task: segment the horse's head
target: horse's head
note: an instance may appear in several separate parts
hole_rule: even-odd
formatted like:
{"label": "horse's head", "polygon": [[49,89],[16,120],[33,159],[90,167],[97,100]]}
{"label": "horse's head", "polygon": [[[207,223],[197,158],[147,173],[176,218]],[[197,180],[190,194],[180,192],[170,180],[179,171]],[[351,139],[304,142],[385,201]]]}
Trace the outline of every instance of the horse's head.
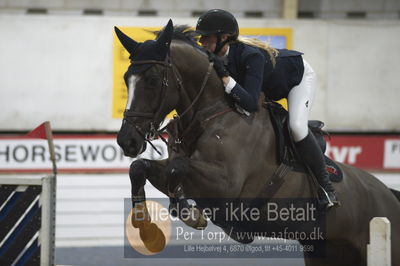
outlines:
{"label": "horse's head", "polygon": [[131,64],[124,76],[125,82],[128,89],[128,98],[126,108],[122,125],[117,137],[117,141],[126,156],[135,157],[145,150],[145,140],[150,139],[153,132],[157,129],[167,114],[173,110],[177,103],[179,98],[178,93],[172,92],[176,87],[174,83],[176,79],[169,78],[172,74],[171,65],[169,61],[169,50],[173,32],[173,27],[171,19],[165,28],[156,40],[149,40],[142,43],[138,43],[123,33],[117,28],[115,28],[117,36],[124,47],[130,54]]}

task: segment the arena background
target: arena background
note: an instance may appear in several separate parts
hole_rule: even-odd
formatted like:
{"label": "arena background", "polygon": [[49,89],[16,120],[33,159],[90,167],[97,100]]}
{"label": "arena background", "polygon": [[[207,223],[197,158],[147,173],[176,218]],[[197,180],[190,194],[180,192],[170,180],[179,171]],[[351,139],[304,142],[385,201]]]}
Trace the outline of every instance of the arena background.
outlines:
{"label": "arena background", "polygon": [[[55,136],[60,172],[57,183],[56,248],[56,263],[71,265],[202,265],[235,265],[303,265],[301,259],[239,260],[217,260],[213,259],[179,260],[123,259],[124,199],[131,195],[127,169],[131,160],[123,157],[115,141],[115,134],[122,123],[116,108],[125,99],[118,87],[122,80],[115,63],[119,55],[113,32],[113,26],[134,30],[132,37],[143,38],[148,36],[141,28],[161,28],[171,17],[175,24],[186,24],[194,26],[198,15],[211,8],[223,8],[231,11],[237,16],[241,31],[251,35],[276,35],[285,37],[287,47],[304,52],[304,57],[316,71],[319,84],[311,118],[325,121],[326,129],[332,134],[327,154],[334,159],[360,167],[373,173],[389,186],[400,190],[400,109],[398,103],[400,96],[399,77],[400,45],[400,0],[361,0],[355,1],[335,0],[237,1],[233,0],[197,1],[75,1],[71,0],[35,1],[0,0],[0,173],[19,175],[38,175],[51,167],[49,160],[41,155],[46,146],[43,141],[21,139],[19,137],[46,120],[51,121]],[[155,143],[164,151],[161,157],[149,149],[144,156],[157,159],[168,156],[160,141]],[[145,188],[149,197],[162,197],[160,193],[149,186]]]}

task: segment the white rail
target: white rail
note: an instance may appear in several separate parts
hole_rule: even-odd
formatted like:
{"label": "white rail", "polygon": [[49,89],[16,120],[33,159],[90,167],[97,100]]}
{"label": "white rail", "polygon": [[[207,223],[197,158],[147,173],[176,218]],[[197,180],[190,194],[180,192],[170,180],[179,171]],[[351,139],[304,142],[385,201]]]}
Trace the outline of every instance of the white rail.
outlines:
{"label": "white rail", "polygon": [[368,266],[391,266],[391,230],[390,225],[391,227],[390,221],[385,217],[374,217],[370,222],[370,243],[367,247],[367,256]]}

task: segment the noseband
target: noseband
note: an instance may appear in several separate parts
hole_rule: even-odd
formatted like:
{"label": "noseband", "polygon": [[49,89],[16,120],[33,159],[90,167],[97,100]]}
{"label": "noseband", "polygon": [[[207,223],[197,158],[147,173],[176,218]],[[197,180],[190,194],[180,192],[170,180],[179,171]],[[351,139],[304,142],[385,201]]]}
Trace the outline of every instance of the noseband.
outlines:
{"label": "noseband", "polygon": [[[164,103],[166,97],[165,96],[167,89],[169,85],[168,76],[168,69],[171,68],[174,77],[178,85],[179,91],[185,93],[187,98],[188,96],[185,89],[183,85],[182,79],[178,69],[171,63],[169,55],[164,61],[154,60],[149,60],[131,61],[131,64],[143,65],[144,64],[151,64],[153,65],[158,64],[164,66],[163,77],[162,83],[160,100],[158,105],[159,109],[155,113],[145,112],[132,111],[127,109],[124,112],[124,120],[134,126],[136,130],[143,138],[146,141],[155,149],[157,153],[161,154],[157,149],[150,141],[151,140],[156,137],[159,137],[168,145],[167,141],[165,139],[162,135],[163,131],[165,130],[166,126],[160,129],[156,128],[156,117],[157,113],[159,113]],[[199,99],[203,92],[212,70],[213,62],[210,62],[209,66],[205,75],[202,82],[201,87],[198,93],[194,99],[191,103],[181,114],[174,117],[174,121],[177,122],[190,111]],[[143,132],[142,127],[138,125],[131,121],[131,118],[138,118],[138,117],[151,119],[150,126],[150,130]]]}

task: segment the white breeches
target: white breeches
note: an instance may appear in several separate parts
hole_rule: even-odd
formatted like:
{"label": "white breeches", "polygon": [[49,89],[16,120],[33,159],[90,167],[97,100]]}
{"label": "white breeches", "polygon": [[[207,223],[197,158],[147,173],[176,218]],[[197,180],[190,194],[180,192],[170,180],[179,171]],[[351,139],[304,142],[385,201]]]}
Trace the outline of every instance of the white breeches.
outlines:
{"label": "white breeches", "polygon": [[316,75],[314,71],[308,63],[303,59],[304,65],[304,72],[302,80],[298,85],[292,88],[288,95],[289,126],[293,137],[295,142],[298,142],[305,138],[308,134],[308,123],[309,113],[311,109],[313,103],[316,87]]}

